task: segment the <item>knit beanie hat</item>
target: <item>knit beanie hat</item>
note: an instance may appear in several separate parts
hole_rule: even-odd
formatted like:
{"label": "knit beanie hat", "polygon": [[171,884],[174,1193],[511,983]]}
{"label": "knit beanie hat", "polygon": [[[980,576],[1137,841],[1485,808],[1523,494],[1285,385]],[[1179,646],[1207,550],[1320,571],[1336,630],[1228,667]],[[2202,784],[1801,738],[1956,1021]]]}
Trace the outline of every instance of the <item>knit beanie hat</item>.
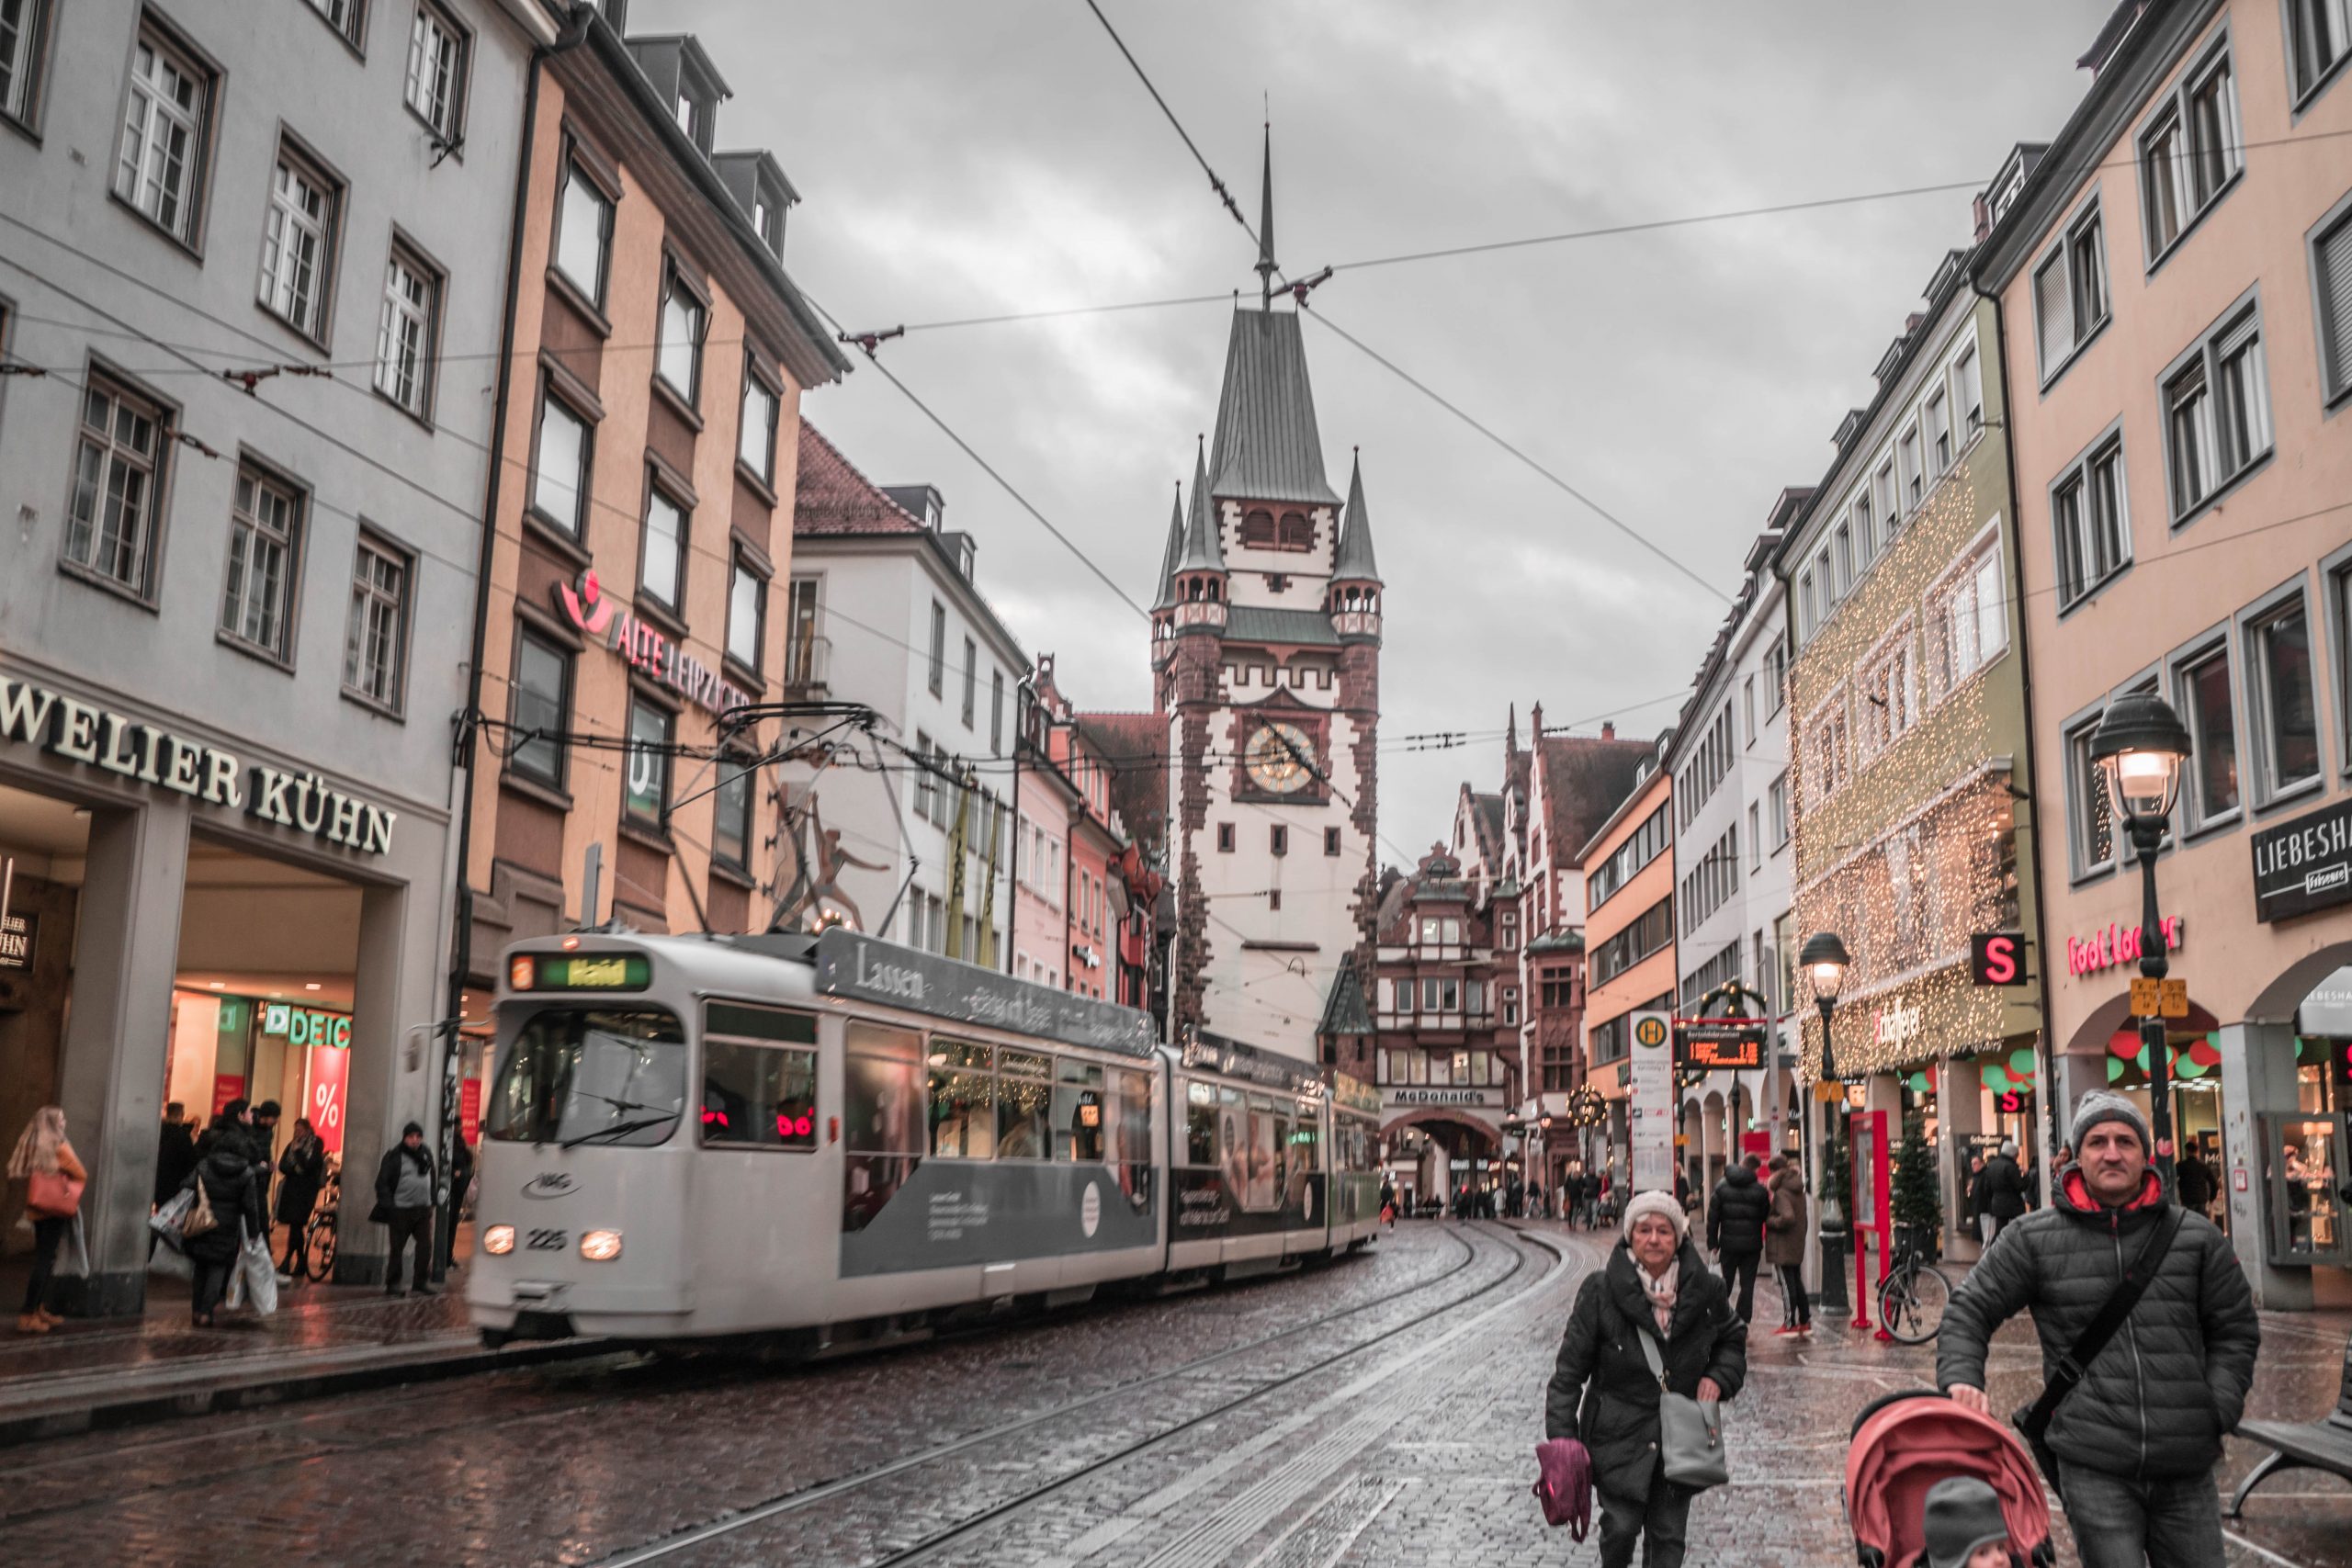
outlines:
{"label": "knit beanie hat", "polygon": [[2079,1102],[2069,1126],[2068,1144],[2079,1155],[2087,1133],[2095,1126],[2105,1122],[2123,1122],[2130,1127],[2145,1151],[2153,1152],[2153,1138],[2147,1120],[2132,1103],[2121,1096],[2111,1092],[2098,1091],[2087,1095]]}
{"label": "knit beanie hat", "polygon": [[1928,1568],[1962,1568],[1970,1555],[1984,1544],[2007,1543],[2008,1535],[1998,1495],[1988,1483],[1973,1477],[1957,1476],[1939,1482],[1927,1495],[1924,1512],[1925,1562]]}
{"label": "knit beanie hat", "polygon": [[1689,1222],[1687,1214],[1670,1192],[1660,1189],[1639,1193],[1627,1203],[1623,1219],[1623,1235],[1630,1239],[1635,1222],[1645,1215],[1654,1214],[1665,1216],[1672,1222],[1679,1242],[1687,1237]]}

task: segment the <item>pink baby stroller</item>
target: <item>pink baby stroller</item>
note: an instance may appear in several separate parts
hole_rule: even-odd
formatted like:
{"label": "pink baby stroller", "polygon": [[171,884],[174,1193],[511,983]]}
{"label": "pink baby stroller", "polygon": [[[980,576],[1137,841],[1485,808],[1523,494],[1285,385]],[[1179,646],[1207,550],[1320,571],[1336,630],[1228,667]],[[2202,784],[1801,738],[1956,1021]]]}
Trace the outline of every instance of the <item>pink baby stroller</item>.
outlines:
{"label": "pink baby stroller", "polygon": [[1956,1476],[1972,1476],[1989,1484],[1999,1497],[2018,1568],[2055,1568],[2049,1507],[2034,1460],[2018,1435],[2001,1422],[1968,1410],[1936,1391],[1911,1391],[1887,1395],[1867,1405],[1854,1422],[1846,1467],[1845,1500],[1861,1568],[1910,1568],[1924,1564],[1923,1514],[1928,1492],[1939,1482]]}

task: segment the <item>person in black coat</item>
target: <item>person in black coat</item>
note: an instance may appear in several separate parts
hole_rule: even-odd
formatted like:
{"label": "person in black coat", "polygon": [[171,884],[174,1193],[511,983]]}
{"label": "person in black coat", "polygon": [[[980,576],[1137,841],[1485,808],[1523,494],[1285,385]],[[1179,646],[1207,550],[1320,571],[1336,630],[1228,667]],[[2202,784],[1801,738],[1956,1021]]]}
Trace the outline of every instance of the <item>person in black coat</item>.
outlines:
{"label": "person in black coat", "polygon": [[2027,1213],[2025,1179],[2016,1159],[2017,1146],[2014,1140],[2005,1140],[1976,1179],[1972,1199],[1979,1213],[1992,1220],[1994,1235],[1997,1236],[2001,1228]]}
{"label": "person in black coat", "polygon": [[309,1120],[298,1117],[291,1140],[278,1162],[278,1171],[283,1179],[277,1196],[276,1218],[288,1228],[286,1253],[279,1273],[289,1280],[300,1282],[307,1277],[307,1228],[323,1182],[326,1154],[322,1143]]}
{"label": "person in black coat", "polygon": [[1745,1382],[1746,1328],[1732,1310],[1726,1287],[1706,1266],[1689,1236],[1687,1216],[1668,1192],[1640,1193],[1625,1206],[1624,1238],[1611,1253],[1604,1269],[1584,1280],[1563,1337],[1546,1396],[1546,1438],[1577,1438],[1588,1449],[1602,1513],[1600,1558],[1602,1568],[1629,1568],[1640,1543],[1647,1568],[1681,1568],[1691,1490],[1665,1479],[1658,1463],[1660,1386],[1639,1340],[1643,1334],[1662,1341],[1660,1355],[1669,1390],[1704,1401],[1735,1398]]}
{"label": "person in black coat", "polygon": [[184,1106],[178,1101],[166,1104],[160,1132],[158,1158],[153,1202],[159,1207],[182,1189],[197,1162],[195,1124],[186,1118]]}
{"label": "person in black coat", "polygon": [[1707,1247],[1719,1257],[1726,1289],[1736,1288],[1736,1313],[1744,1325],[1752,1318],[1754,1289],[1764,1244],[1766,1224],[1771,1211],[1771,1197],[1756,1175],[1758,1159],[1751,1155],[1733,1166],[1715,1190],[1708,1211]]}
{"label": "person in black coat", "polygon": [[186,1249],[194,1268],[191,1319],[198,1325],[210,1327],[232,1271],[238,1267],[245,1236],[266,1235],[266,1223],[253,1160],[247,1158],[242,1138],[216,1137],[187,1180],[190,1189],[199,1188],[217,1222],[210,1229],[186,1240]]}
{"label": "person in black coat", "polygon": [[400,1294],[399,1275],[403,1249],[412,1239],[415,1247],[410,1288],[419,1293],[434,1293],[426,1280],[433,1248],[433,1204],[435,1193],[435,1162],[431,1151],[424,1146],[422,1125],[413,1122],[405,1125],[401,1142],[386,1151],[378,1169],[372,1221],[389,1226],[390,1241],[386,1278],[386,1294]]}

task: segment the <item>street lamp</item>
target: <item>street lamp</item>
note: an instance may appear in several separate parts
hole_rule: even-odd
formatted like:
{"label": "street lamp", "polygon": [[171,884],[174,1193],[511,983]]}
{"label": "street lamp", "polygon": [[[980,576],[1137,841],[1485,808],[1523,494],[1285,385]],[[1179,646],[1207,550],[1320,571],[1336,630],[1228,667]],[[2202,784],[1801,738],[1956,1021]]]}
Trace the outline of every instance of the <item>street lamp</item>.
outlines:
{"label": "street lamp", "polygon": [[1798,962],[1812,990],[1822,1023],[1822,1048],[1818,1082],[1837,1087],[1836,1101],[1825,1105],[1821,1193],[1818,1227],[1821,1256],[1821,1306],[1825,1314],[1848,1312],[1844,1276],[1844,1256],[1849,1235],[1841,1191],[1829,1179],[1842,1161],[1847,1144],[1845,1130],[1847,1101],[1835,1063],[1830,1020],[1852,962],[1840,938],[1832,931],[1817,931],[1805,940]]}
{"label": "street lamp", "polygon": [[[2160,982],[2168,975],[2168,959],[2158,906],[2155,861],[2177,799],[2182,766],[2191,751],[2191,738],[2173,708],[2154,692],[2128,694],[2111,702],[2091,739],[2091,757],[2101,772],[2108,796],[2131,840],[2142,869],[2143,898],[2140,969],[2143,978]],[[2160,1008],[2141,1018],[2140,1032],[2147,1066],[2156,1164],[2166,1189],[2173,1185],[2174,1163],[2166,1032]]]}

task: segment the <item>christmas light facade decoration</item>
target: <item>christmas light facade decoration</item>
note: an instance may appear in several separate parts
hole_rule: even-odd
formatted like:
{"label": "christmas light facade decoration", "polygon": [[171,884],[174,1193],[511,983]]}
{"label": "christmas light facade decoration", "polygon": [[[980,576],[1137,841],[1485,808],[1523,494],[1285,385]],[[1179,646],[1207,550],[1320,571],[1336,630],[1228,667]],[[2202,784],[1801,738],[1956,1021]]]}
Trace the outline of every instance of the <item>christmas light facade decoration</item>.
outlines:
{"label": "christmas light facade decoration", "polygon": [[[2005,1074],[2041,1028],[2031,989],[1973,987],[1968,963],[1972,933],[2032,931],[2032,822],[2006,448],[1997,378],[1976,375],[1997,342],[1991,305],[1973,299],[1949,263],[1929,290],[1936,308],[1880,365],[1882,383],[1896,389],[1841,440],[1842,455],[1782,552],[1800,644],[1789,671],[1795,930],[1838,931],[1853,957],[1838,1009],[1838,1070],[1847,1077],[1896,1070],[1914,1081],[1935,1060],[2001,1051]],[[1820,1021],[1801,1016],[1803,1073],[1818,1076]],[[2006,1077],[2000,1092],[2034,1088],[2032,1077]]]}

